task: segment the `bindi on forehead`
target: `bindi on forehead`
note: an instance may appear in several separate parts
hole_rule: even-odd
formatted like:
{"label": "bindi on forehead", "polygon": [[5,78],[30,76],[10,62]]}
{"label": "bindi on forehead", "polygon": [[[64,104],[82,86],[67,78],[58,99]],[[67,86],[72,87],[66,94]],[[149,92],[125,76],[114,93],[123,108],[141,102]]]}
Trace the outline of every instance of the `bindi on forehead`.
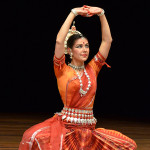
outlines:
{"label": "bindi on forehead", "polygon": [[83,45],[88,44],[88,41],[84,38],[80,38],[82,39],[78,39],[75,43],[75,45],[78,44],[76,45],[81,44]]}

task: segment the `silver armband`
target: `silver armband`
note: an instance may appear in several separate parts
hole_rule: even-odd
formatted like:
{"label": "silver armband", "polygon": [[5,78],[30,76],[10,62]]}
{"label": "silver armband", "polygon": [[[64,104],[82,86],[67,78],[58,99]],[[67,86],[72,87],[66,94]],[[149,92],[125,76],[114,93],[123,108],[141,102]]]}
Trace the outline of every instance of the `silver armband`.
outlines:
{"label": "silver armband", "polygon": [[76,17],[78,14],[75,9],[72,9],[71,11]]}
{"label": "silver armband", "polygon": [[99,14],[96,15],[100,16],[104,15],[105,11],[103,9],[102,12]]}

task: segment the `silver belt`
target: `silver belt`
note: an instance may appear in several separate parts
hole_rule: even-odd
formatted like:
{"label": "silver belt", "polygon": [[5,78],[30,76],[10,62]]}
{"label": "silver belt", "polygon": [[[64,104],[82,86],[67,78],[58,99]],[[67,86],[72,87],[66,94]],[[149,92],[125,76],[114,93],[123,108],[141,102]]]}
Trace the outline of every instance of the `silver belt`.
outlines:
{"label": "silver belt", "polygon": [[61,116],[62,114],[62,119],[63,121],[77,124],[81,124],[84,125],[82,124],[89,125],[96,124],[97,121],[93,114],[93,110],[82,109],[74,108],[64,107],[60,114]]}

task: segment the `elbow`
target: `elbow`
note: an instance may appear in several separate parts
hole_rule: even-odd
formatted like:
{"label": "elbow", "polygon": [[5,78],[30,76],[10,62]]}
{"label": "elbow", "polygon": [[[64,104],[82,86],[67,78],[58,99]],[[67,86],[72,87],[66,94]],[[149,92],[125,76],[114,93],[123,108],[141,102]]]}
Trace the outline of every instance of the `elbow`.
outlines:
{"label": "elbow", "polygon": [[63,44],[64,44],[64,40],[60,38],[56,38],[56,44],[59,44],[57,45],[61,44],[60,45]]}
{"label": "elbow", "polygon": [[111,44],[113,40],[112,38],[112,36],[109,40]]}
{"label": "elbow", "polygon": [[111,46],[113,39],[112,38],[108,40],[110,41],[106,42]]}
{"label": "elbow", "polygon": [[61,43],[61,40],[58,36],[58,34],[56,38],[56,43]]}
{"label": "elbow", "polygon": [[111,44],[113,40],[112,37],[107,38],[101,40],[107,43],[110,44]]}
{"label": "elbow", "polygon": [[113,40],[111,34],[109,39],[110,43],[112,43]]}
{"label": "elbow", "polygon": [[108,39],[104,39],[102,40],[103,42],[111,45],[111,44],[113,40],[112,38]]}
{"label": "elbow", "polygon": [[56,45],[60,45],[64,44],[64,41],[57,39],[56,40]]}
{"label": "elbow", "polygon": [[56,44],[60,44],[62,42],[58,39],[56,39]]}
{"label": "elbow", "polygon": [[111,45],[112,41],[112,39],[110,39],[106,41],[107,43]]}
{"label": "elbow", "polygon": [[111,36],[105,40],[109,43],[112,43],[113,40]]}
{"label": "elbow", "polygon": [[58,35],[57,35],[56,39],[56,43],[59,44],[63,43],[64,42],[62,38]]}

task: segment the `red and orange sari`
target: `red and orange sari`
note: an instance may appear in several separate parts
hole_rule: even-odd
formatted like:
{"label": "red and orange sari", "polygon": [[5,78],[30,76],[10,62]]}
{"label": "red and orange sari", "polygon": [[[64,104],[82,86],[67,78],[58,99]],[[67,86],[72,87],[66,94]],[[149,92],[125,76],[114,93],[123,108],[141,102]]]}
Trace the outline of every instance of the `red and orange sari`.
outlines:
{"label": "red and orange sari", "polygon": [[[57,80],[58,87],[64,106],[63,110],[59,113],[57,113],[52,117],[43,122],[33,126],[27,130],[25,132],[19,147],[19,150],[136,150],[136,144],[133,140],[119,132],[112,130],[108,130],[103,128],[99,128],[95,129],[96,122],[96,118],[94,118],[93,111],[93,106],[96,92],[97,82],[96,82],[98,74],[104,64],[110,67],[105,61],[104,57],[98,52],[95,56],[86,66],[86,71],[90,77],[91,81],[91,86],[89,90],[86,95],[82,96],[79,92],[80,87],[80,83],[75,71],[65,63],[65,54],[59,59],[54,56],[54,69]],[[83,90],[85,90],[88,85],[88,80],[84,73],[81,75],[83,86],[84,84]]]}

